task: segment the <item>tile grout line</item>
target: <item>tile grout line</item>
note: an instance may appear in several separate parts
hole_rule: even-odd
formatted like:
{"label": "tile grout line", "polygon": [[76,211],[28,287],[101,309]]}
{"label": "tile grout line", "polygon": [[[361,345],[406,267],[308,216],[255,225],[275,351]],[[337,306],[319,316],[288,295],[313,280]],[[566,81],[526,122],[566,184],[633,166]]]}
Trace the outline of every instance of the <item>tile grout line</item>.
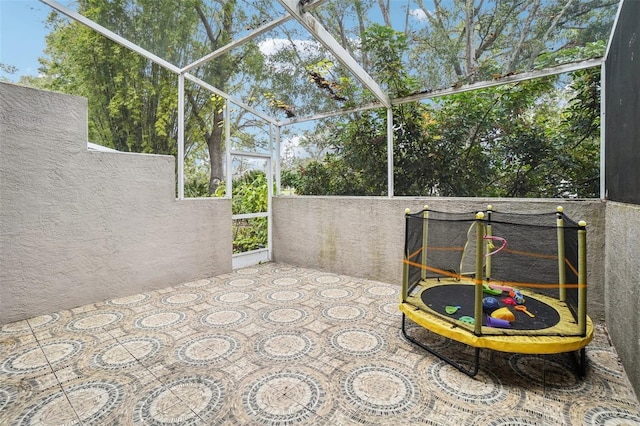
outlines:
{"label": "tile grout line", "polygon": [[201,420],[205,420],[197,413],[178,395],[174,393],[172,389],[166,387],[166,383],[165,383],[146,365],[139,359],[125,346],[121,343],[117,336],[113,336],[108,330],[107,332],[118,344],[121,347],[135,359],[137,364],[141,366],[159,383],[162,388],[164,388],[176,397],[180,401],[168,408],[173,407],[181,403],[189,409],[195,416]]}
{"label": "tile grout line", "polygon": [[[300,384],[295,384],[287,387],[281,390],[273,387],[270,383],[265,383],[266,386],[274,392],[278,394],[279,398],[284,398],[309,413],[318,416],[318,412],[309,408],[297,400],[288,395],[289,392],[296,389]],[[292,368],[285,363],[279,363],[277,371],[280,373],[284,373],[290,370]],[[315,359],[324,367],[332,368],[331,365],[319,359]],[[292,329],[287,326],[284,330],[305,333],[297,328]],[[275,286],[272,290],[276,290],[280,287]],[[272,288],[267,282],[267,288]],[[281,306],[289,306],[289,304],[284,304]],[[251,288],[255,292],[256,288]],[[324,376],[324,371],[321,372]]]}
{"label": "tile grout line", "polygon": [[51,371],[56,379],[56,381],[62,392],[78,421],[81,426],[83,423],[81,419],[70,400],[68,395],[61,382],[55,370],[49,360],[37,336],[30,323],[28,318],[26,321],[32,334],[36,341]]}

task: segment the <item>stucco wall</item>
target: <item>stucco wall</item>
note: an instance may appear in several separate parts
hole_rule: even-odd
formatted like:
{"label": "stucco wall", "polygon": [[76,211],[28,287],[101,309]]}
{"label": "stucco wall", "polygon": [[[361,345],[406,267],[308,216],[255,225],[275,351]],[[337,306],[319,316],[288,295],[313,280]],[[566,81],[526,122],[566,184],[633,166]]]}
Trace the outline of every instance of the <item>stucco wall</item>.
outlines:
{"label": "stucco wall", "polygon": [[87,152],[87,104],[85,99],[0,83],[0,324],[103,300],[166,287],[188,281],[231,271],[231,205],[229,200],[211,199],[175,201],[175,158],[167,156],[96,152]]}
{"label": "stucco wall", "polygon": [[513,212],[555,212],[557,206],[562,205],[566,214],[575,220],[587,220],[588,282],[589,286],[588,313],[594,321],[604,322],[604,290],[605,204],[598,200],[485,199],[477,198],[419,198],[333,197],[276,197],[273,202],[273,253],[276,261],[311,267],[401,285],[402,269],[402,253],[404,242],[404,210],[409,207],[412,212],[421,210],[426,203],[433,210],[456,212],[467,212],[485,209],[489,203],[498,211]]}
{"label": "stucco wall", "polygon": [[607,239],[605,266],[606,321],[608,331],[624,366],[637,395],[640,395],[640,337],[640,317],[638,313],[640,305],[640,206],[613,202],[608,202],[606,211]]}

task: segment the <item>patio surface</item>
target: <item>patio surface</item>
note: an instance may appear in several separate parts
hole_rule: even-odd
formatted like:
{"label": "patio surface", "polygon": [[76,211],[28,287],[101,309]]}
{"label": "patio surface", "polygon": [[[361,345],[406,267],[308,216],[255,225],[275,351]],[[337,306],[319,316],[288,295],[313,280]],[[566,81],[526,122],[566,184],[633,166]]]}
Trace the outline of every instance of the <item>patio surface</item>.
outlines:
{"label": "patio surface", "polygon": [[[587,348],[587,378],[580,380],[574,375],[568,355],[538,356],[482,351],[480,373],[472,379],[400,337],[399,286],[275,263],[269,263],[216,277],[42,316],[0,327],[0,424],[100,424],[294,425],[412,424],[441,425],[640,425],[640,407],[604,328],[598,325],[595,338]],[[410,332],[454,357],[472,360],[473,350],[415,327]]]}

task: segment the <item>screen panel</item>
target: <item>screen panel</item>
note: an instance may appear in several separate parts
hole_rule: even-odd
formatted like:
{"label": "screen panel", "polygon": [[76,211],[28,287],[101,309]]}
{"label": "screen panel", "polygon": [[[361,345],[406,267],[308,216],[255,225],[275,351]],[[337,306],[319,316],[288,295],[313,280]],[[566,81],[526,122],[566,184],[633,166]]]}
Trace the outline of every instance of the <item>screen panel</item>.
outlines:
{"label": "screen panel", "polygon": [[640,60],[640,20],[640,1],[624,1],[606,61],[605,124],[605,176],[606,198],[610,200],[636,204],[640,204],[640,132]]}

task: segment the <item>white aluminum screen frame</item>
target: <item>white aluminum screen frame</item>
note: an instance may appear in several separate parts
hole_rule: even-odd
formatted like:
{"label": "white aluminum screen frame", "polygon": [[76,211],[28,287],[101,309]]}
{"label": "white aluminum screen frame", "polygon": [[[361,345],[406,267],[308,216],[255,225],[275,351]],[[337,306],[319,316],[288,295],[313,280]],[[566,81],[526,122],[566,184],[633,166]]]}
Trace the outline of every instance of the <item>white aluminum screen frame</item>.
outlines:
{"label": "white aluminum screen frame", "polygon": [[[400,99],[390,99],[387,93],[382,90],[378,84],[308,11],[324,2],[323,0],[312,1],[303,6],[297,0],[277,0],[287,11],[289,15],[278,18],[259,27],[246,36],[231,43],[181,68],[161,58],[54,0],[38,0],[74,20],[83,24],[106,37],[175,73],[178,77],[179,94],[178,99],[184,99],[184,79],[188,79],[224,98],[228,106],[230,101],[277,126],[276,141],[280,144],[280,128],[289,124],[317,119],[321,116],[299,118],[285,122],[280,121],[259,112],[228,94],[189,74],[188,70],[209,61],[233,48],[238,46],[291,19],[295,19],[319,42],[330,52],[366,87],[375,95],[379,102],[354,109],[355,110],[387,107],[389,112],[391,106],[456,93],[531,79],[548,75],[554,75],[597,66],[603,67],[606,57],[597,58],[526,73],[518,74],[497,80],[480,82],[442,90],[436,90],[427,94],[419,94]],[[388,176],[388,196],[393,198],[393,132],[392,115],[387,112]],[[184,153],[184,104],[179,104],[178,154]],[[184,155],[178,155],[178,199],[184,199]],[[601,159],[600,176],[601,188],[600,198],[604,200],[604,129],[601,128]],[[600,99],[601,108],[604,108],[604,93],[606,89],[603,84]],[[349,113],[349,110],[321,115],[328,116]],[[276,159],[276,171],[280,172],[280,156]],[[280,178],[278,174],[276,191],[280,194]],[[621,2],[616,17],[617,22],[621,7]],[[613,35],[613,31],[607,48],[607,54]],[[231,188],[229,178],[227,188]]]}
{"label": "white aluminum screen frame", "polygon": [[[232,158],[249,158],[261,160],[265,160],[266,164],[265,169],[267,176],[267,212],[261,212],[237,214],[232,214],[232,220],[246,219],[267,217],[267,248],[253,250],[243,253],[237,253],[232,255],[232,268],[235,269],[245,267],[272,260],[272,244],[273,240],[272,235],[272,208],[273,188],[274,178],[273,180],[272,154],[262,154],[254,152],[248,152],[227,150],[227,162],[228,166],[227,173],[227,180],[233,180],[228,177],[232,175],[231,170]],[[226,194],[231,197],[232,191],[232,186],[228,186],[229,190]],[[271,134],[270,135],[270,152],[273,146]]]}

